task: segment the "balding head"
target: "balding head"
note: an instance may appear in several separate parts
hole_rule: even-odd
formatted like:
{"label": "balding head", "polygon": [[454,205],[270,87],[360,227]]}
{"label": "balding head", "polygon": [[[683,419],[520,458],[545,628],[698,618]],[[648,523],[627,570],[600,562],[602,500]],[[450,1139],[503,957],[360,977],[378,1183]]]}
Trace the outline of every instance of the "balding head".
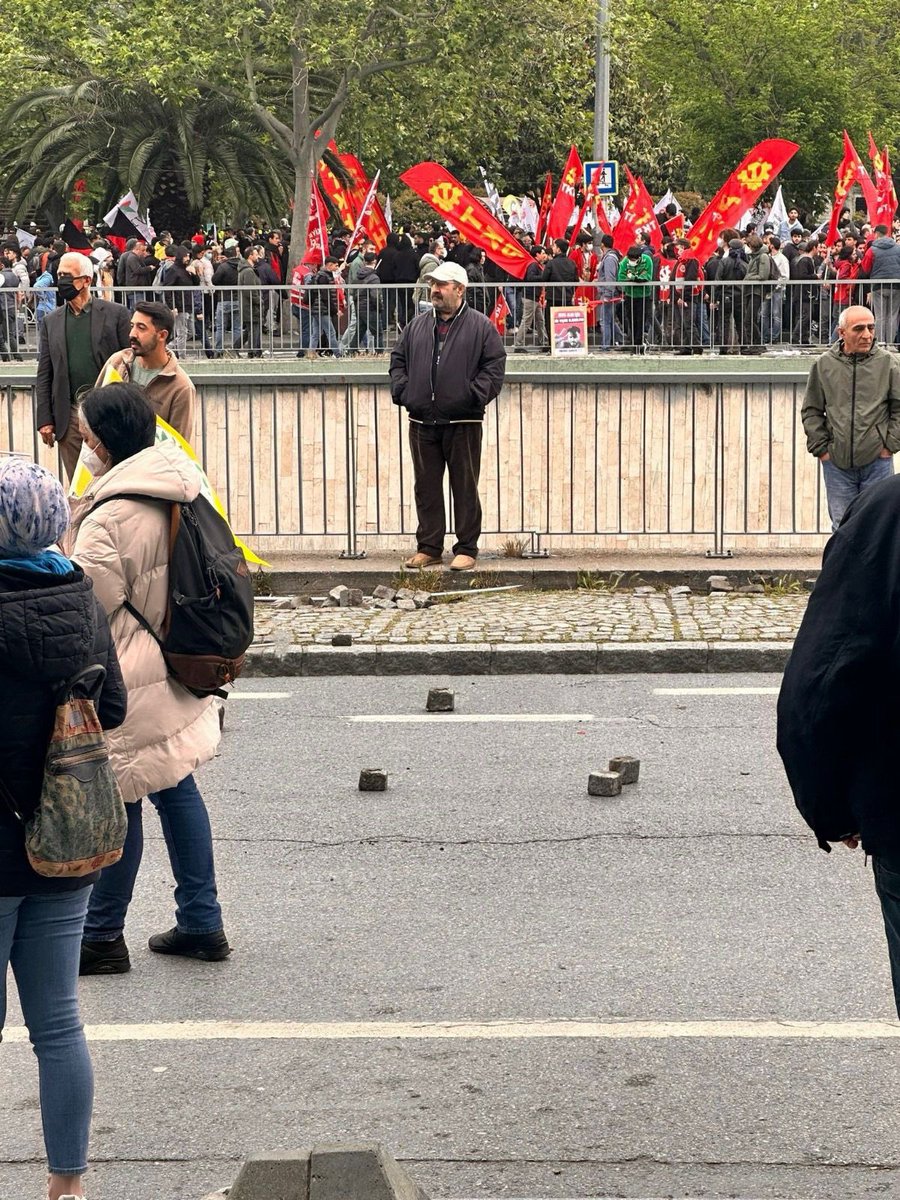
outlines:
{"label": "balding head", "polygon": [[875,340],[875,321],[872,311],[862,305],[853,305],[842,311],[838,321],[838,330],[845,354],[867,354],[871,349]]}

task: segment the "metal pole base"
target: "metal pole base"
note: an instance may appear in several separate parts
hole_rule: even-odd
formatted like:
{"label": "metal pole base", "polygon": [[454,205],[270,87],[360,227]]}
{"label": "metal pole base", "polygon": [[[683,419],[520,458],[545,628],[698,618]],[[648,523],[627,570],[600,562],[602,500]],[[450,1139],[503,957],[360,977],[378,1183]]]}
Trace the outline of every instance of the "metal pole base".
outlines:
{"label": "metal pole base", "polygon": [[354,551],[342,550],[339,555],[339,559],[350,560],[361,560],[367,557],[367,551]]}
{"label": "metal pole base", "polygon": [[704,556],[708,559],[731,559],[734,557],[732,549],[724,549],[719,551],[713,550],[707,550]]}
{"label": "metal pole base", "polygon": [[523,559],[545,559],[550,557],[549,550],[541,548],[540,543],[541,533],[535,529],[528,531],[531,540],[531,544],[528,550],[523,550],[519,556]]}

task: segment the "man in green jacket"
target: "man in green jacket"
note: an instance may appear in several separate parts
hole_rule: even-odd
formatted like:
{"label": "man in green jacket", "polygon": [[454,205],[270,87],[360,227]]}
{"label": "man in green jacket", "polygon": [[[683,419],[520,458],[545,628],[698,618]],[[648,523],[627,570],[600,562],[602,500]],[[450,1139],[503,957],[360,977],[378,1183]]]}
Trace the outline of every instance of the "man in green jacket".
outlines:
{"label": "man in green jacket", "polygon": [[870,309],[853,305],[842,312],[838,324],[839,340],[812,364],[801,414],[809,452],[821,462],[833,531],[837,529],[850,503],[859,493],[893,474],[893,454],[900,451],[900,358],[875,344],[875,320]]}

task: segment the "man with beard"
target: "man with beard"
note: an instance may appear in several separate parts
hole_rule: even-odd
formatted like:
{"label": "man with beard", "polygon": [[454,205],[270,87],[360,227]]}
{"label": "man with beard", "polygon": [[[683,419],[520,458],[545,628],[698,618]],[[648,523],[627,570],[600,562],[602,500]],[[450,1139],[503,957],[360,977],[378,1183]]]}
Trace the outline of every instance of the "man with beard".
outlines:
{"label": "man with beard", "polygon": [[141,301],[136,304],[131,320],[128,349],[113,354],[104,365],[95,384],[102,384],[108,370],[115,370],[125,382],[137,384],[143,391],[154,412],[188,441],[192,440],[196,399],[195,386],[168,347],[174,328],[174,314],[166,305],[157,302]]}
{"label": "man with beard", "polygon": [[484,413],[488,404],[498,396],[504,379],[506,355],[500,335],[490,321],[466,302],[467,273],[459,264],[444,262],[429,274],[433,312],[422,313],[407,324],[391,353],[389,370],[393,402],[407,409],[418,521],[416,553],[404,564],[412,570],[441,565],[447,524],[442,479],[448,470],[455,515],[456,544],[450,570],[467,572],[475,567],[483,517],[478,492]]}
{"label": "man with beard", "polygon": [[82,253],[64,253],[59,261],[57,276],[58,297],[62,304],[44,318],[36,381],[37,429],[44,443],[51,448],[58,442],[67,478],[72,479],[82,442],[77,417],[77,407],[80,396],[94,386],[97,372],[110,355],[129,344],[130,314],[124,306],[92,297],[91,286],[94,276],[94,263]]}

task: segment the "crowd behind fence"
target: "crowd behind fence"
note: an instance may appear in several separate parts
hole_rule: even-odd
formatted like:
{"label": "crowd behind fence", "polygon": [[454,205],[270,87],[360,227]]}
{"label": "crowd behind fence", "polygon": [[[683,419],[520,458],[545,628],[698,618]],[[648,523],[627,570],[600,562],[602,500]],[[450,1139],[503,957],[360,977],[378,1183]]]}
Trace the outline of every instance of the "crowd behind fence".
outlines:
{"label": "crowd behind fence", "polygon": [[[538,376],[508,381],[498,402],[487,409],[481,483],[486,548],[515,544],[524,555],[555,549],[654,549],[724,556],[731,549],[814,550],[830,529],[819,469],[807,452],[799,415],[803,383],[781,377],[682,381],[653,374],[565,383]],[[405,414],[393,404],[387,386],[370,378],[243,379],[218,374],[197,376],[199,409],[194,444],[239,533],[264,553],[339,553],[350,558],[372,550],[406,550],[414,539],[416,520]],[[34,386],[21,382],[0,388],[0,448],[22,451],[57,469],[56,453],[43,446],[35,431]]]}
{"label": "crowd behind fence", "polygon": [[[638,285],[594,283],[568,286],[513,283],[503,285],[473,284],[467,288],[467,303],[495,320],[511,353],[550,353],[554,333],[549,314],[553,306],[585,311],[588,353],[709,355],[808,352],[822,349],[835,340],[841,311],[862,302],[874,308],[879,341],[894,347],[900,318],[900,281],[811,281],[773,282],[649,282]],[[106,289],[97,294],[132,307],[138,299],[161,300],[177,311],[172,347],[180,358],[276,358],[386,354],[409,319],[432,308],[423,285],[385,285],[375,288],[347,284],[219,289]],[[0,292],[0,360],[33,359],[39,354],[42,319],[57,304],[53,288]]]}

